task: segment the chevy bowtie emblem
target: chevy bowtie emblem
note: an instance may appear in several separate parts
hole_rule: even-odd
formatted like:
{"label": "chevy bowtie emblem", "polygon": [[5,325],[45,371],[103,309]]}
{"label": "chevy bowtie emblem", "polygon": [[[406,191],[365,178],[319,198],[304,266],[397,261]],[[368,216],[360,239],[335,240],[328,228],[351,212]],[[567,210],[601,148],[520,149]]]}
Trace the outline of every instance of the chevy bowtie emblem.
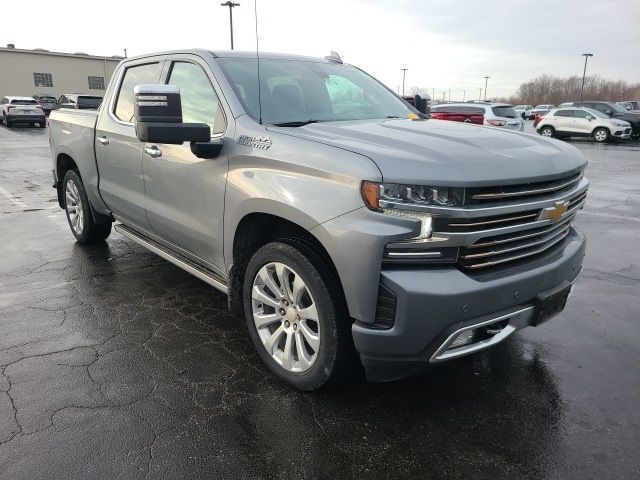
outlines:
{"label": "chevy bowtie emblem", "polygon": [[567,212],[569,203],[568,201],[556,201],[552,207],[543,208],[538,217],[538,220],[542,220],[547,219],[554,223],[557,221]]}

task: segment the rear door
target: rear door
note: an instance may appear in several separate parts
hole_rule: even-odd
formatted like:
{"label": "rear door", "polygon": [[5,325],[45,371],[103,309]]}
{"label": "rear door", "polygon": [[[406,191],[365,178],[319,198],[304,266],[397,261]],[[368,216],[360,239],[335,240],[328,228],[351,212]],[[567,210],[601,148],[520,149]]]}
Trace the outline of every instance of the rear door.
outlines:
{"label": "rear door", "polygon": [[[174,145],[146,143],[145,152],[149,149],[154,155],[143,153],[143,164],[145,184],[147,216],[155,234],[163,240],[180,249],[182,253],[206,264],[219,274],[224,275],[223,246],[223,228],[224,200],[228,160],[224,149],[218,157],[211,159],[197,158],[191,151],[189,144]],[[165,83],[180,87],[183,121],[187,123],[205,123],[210,126],[212,137],[225,137],[225,143],[232,141],[227,122],[225,111],[226,105],[221,102],[222,93],[209,66],[196,55],[184,55],[170,56]]]}
{"label": "rear door", "polygon": [[573,110],[557,110],[553,115],[553,117],[549,116],[552,114],[548,113],[545,118],[549,117],[550,121],[552,118],[552,125],[557,132],[571,132],[573,127]]}
{"label": "rear door", "polygon": [[151,230],[146,214],[142,158],[143,144],[136,136],[134,122],[134,86],[142,84],[158,84],[164,63],[165,56],[144,58],[124,65],[115,73],[117,80],[107,93],[110,102],[102,108],[95,132],[95,149],[100,175],[100,192],[104,201],[111,211],[125,222],[143,230]]}

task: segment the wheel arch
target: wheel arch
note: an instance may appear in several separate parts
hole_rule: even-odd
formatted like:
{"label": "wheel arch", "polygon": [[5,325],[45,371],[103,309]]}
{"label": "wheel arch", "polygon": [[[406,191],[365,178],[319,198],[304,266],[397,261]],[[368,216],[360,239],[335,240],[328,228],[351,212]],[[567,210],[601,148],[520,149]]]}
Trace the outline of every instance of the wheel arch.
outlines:
{"label": "wheel arch", "polygon": [[230,247],[231,253],[229,276],[228,302],[230,311],[240,318],[244,317],[244,310],[242,294],[245,272],[250,259],[259,248],[272,241],[288,238],[295,238],[305,242],[316,253],[325,261],[339,288],[342,297],[342,301],[346,309],[346,301],[344,297],[344,292],[337,269],[330,255],[320,240],[309,231],[307,227],[276,214],[261,211],[249,213],[242,217],[235,228]]}
{"label": "wheel arch", "polygon": [[55,187],[56,187],[59,206],[63,209],[66,208],[63,190],[63,181],[66,174],[69,170],[76,170],[82,180],[82,177],[80,173],[76,162],[71,156],[65,153],[59,153],[56,158],[56,171],[57,181]]}

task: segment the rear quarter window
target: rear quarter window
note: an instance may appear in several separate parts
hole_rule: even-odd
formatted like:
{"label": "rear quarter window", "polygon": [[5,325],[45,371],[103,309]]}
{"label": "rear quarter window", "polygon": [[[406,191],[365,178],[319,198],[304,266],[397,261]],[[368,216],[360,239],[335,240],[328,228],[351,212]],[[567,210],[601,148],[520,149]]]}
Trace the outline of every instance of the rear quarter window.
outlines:
{"label": "rear quarter window", "polygon": [[511,106],[495,106],[497,107],[492,107],[492,111],[495,115],[499,117],[512,118],[516,118],[517,115],[515,109]]}

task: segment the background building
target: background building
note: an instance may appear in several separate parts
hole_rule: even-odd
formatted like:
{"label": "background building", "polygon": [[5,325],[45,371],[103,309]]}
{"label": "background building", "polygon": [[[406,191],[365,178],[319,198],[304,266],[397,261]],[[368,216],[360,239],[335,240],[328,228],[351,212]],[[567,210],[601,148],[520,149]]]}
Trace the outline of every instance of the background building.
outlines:
{"label": "background building", "polygon": [[52,52],[42,49],[28,50],[15,48],[12,44],[0,49],[0,96],[15,95],[31,96],[37,94],[49,94],[57,98],[64,93],[83,93],[99,95],[103,95],[110,79],[116,67],[123,57],[115,56],[111,57],[95,56],[79,52],[72,54],[68,53]]}

